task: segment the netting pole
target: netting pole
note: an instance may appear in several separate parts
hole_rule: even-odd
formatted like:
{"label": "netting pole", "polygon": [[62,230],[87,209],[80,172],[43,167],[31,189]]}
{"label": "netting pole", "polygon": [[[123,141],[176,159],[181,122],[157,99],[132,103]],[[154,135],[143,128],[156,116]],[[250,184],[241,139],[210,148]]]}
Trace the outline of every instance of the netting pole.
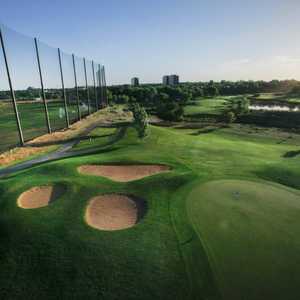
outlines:
{"label": "netting pole", "polygon": [[51,132],[51,127],[49,118],[49,114],[48,110],[46,97],[44,89],[43,79],[42,74],[40,61],[39,50],[38,45],[37,38],[34,38],[35,47],[37,59],[38,65],[39,74],[41,87],[42,96],[44,107],[46,124],[48,131],[49,135]]}
{"label": "netting pole", "polygon": [[94,61],[92,61],[92,68],[93,76],[94,90],[95,96],[96,106],[96,110],[100,109],[99,108],[98,101],[97,89],[96,85],[95,74]]}
{"label": "netting pole", "polygon": [[89,116],[91,114],[90,103],[89,91],[88,86],[87,74],[86,67],[86,62],[85,58],[83,58],[84,66],[85,79],[86,85],[87,98],[88,102],[88,112]]}
{"label": "netting pole", "polygon": [[106,79],[105,71],[105,67],[103,65],[103,79],[104,91],[104,95],[106,106],[108,106],[107,90]]}
{"label": "netting pole", "polygon": [[67,104],[66,93],[64,83],[63,71],[62,67],[61,54],[60,48],[58,48],[58,55],[59,63],[61,78],[62,89],[64,101],[65,115],[67,128],[69,128],[70,125],[69,120]]}
{"label": "netting pole", "polygon": [[7,57],[6,52],[3,36],[1,26],[0,28],[0,38],[1,46],[5,63],[8,80],[11,95],[14,111],[16,120],[19,136],[19,138],[21,146],[24,146],[24,140],[21,123],[20,121],[19,114],[17,106],[15,94],[12,83],[10,73]]}
{"label": "netting pole", "polygon": [[98,64],[98,76],[99,90],[100,96],[101,108],[103,108],[104,107],[103,102],[103,96],[102,83],[101,68],[100,64]]}
{"label": "netting pole", "polygon": [[76,93],[77,106],[78,116],[78,120],[82,120],[81,119],[80,105],[79,92],[77,80],[77,75],[76,70],[75,59],[74,54],[72,54],[73,68],[74,74],[74,78]]}

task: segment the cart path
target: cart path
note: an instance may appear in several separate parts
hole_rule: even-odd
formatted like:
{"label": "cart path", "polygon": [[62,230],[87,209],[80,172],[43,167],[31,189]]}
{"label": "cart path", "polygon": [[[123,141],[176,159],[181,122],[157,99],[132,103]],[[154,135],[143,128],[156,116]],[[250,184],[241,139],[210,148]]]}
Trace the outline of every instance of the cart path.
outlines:
{"label": "cart path", "polygon": [[[0,172],[0,178],[2,178],[12,174],[16,172],[24,170],[43,163],[52,161],[64,158],[68,158],[74,156],[95,153],[95,149],[90,149],[84,150],[86,149],[75,151],[70,151],[76,144],[80,142],[80,138],[89,133],[94,129],[101,126],[101,124],[95,124],[85,129],[78,138],[71,141],[68,141],[62,144],[61,147],[53,152],[40,156],[24,162],[19,163],[15,165],[1,169]],[[121,138],[124,134],[127,128],[121,127],[116,135],[109,145],[115,142]]]}

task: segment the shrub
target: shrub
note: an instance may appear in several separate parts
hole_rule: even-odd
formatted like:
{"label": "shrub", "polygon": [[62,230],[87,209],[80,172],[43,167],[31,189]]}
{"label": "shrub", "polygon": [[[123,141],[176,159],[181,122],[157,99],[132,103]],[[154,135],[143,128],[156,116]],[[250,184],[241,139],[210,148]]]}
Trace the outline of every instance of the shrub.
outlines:
{"label": "shrub", "polygon": [[224,121],[227,123],[232,123],[236,120],[236,116],[234,112],[231,111],[227,112],[224,116]]}

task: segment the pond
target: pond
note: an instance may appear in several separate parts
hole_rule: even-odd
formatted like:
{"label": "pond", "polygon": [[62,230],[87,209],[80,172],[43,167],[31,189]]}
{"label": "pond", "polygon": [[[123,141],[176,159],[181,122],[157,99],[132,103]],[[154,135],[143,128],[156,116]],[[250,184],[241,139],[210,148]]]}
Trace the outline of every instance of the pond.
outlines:
{"label": "pond", "polygon": [[286,112],[296,112],[300,111],[300,106],[296,106],[278,105],[268,105],[254,104],[256,105],[251,105],[249,106],[249,110],[256,111],[274,111],[281,112],[279,111]]}

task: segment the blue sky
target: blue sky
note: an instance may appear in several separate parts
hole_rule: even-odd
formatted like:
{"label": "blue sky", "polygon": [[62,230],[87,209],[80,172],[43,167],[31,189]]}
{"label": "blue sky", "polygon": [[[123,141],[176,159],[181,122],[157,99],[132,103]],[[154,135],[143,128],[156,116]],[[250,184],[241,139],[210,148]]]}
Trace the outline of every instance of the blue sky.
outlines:
{"label": "blue sky", "polygon": [[29,0],[23,1],[1,0],[0,22],[24,34],[37,37],[41,40],[55,47],[60,46],[64,51],[93,59],[106,65],[108,82],[111,84],[128,83],[133,76],[139,76],[142,82],[160,82],[163,74],[178,73],[182,81],[227,80],[251,79],[255,80],[288,79],[294,78],[300,80],[300,0],[256,0],[248,1],[226,0],[112,0],[108,1],[90,0],[83,1],[75,0]]}

